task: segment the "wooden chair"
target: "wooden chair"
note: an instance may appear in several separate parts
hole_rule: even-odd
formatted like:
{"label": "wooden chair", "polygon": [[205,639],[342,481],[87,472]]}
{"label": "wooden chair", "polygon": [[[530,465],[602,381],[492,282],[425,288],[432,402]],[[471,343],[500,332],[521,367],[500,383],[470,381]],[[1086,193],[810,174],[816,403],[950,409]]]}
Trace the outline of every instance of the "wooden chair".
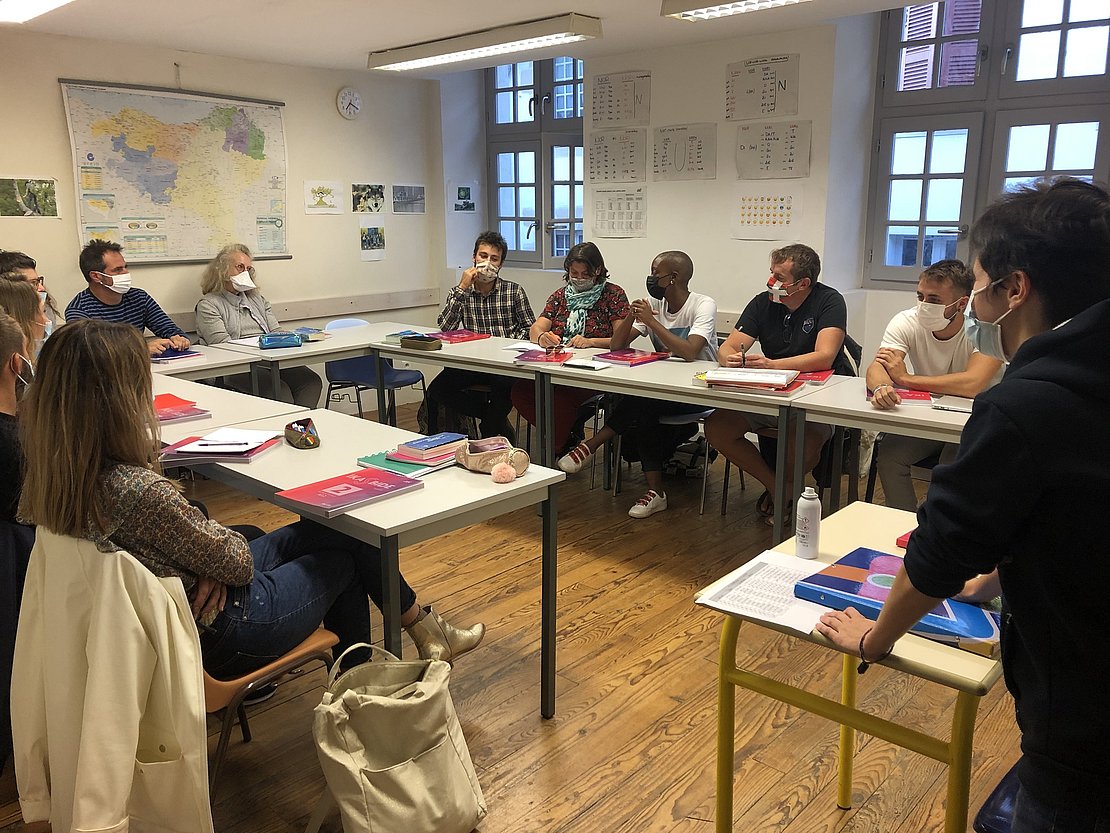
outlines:
{"label": "wooden chair", "polygon": [[318,661],[330,666],[332,659],[330,650],[338,641],[337,635],[322,626],[278,660],[241,677],[229,680],[216,680],[205,671],[204,678],[205,712],[221,717],[221,731],[214,757],[210,763],[209,784],[210,796],[214,796],[216,781],[228,745],[233,724],[238,718],[244,742],[250,742],[251,736],[243,701],[250,694],[260,688],[274,683],[284,676],[302,668],[310,663]]}

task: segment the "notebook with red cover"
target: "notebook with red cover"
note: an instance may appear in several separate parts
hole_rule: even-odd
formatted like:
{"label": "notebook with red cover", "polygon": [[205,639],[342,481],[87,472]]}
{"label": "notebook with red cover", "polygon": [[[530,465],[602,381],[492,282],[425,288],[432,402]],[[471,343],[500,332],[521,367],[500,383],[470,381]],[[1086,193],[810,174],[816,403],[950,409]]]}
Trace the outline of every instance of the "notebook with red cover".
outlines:
{"label": "notebook with red cover", "polygon": [[211,411],[196,407],[196,403],[165,392],[154,397],[154,406],[159,423],[173,423],[201,419],[211,416]]}
{"label": "notebook with red cover", "polygon": [[562,364],[573,357],[573,353],[566,351],[559,351],[549,352],[543,349],[526,351],[519,354],[515,357],[514,361],[518,363],[543,363]]}
{"label": "notebook with red cover", "polygon": [[161,462],[165,465],[193,465],[207,463],[249,463],[266,452],[281,444],[282,436],[274,437],[247,451],[243,451],[233,446],[214,446],[203,452],[178,452],[180,448],[203,440],[198,436],[191,436],[164,448],[161,454]]}
{"label": "notebook with red cover", "polygon": [[296,505],[298,509],[330,518],[375,501],[424,487],[424,481],[382,469],[370,468],[361,468],[356,471],[275,493],[275,497]]}
{"label": "notebook with red cover", "polygon": [[[895,391],[901,399],[902,404],[913,405],[922,405],[931,406],[932,402],[931,394],[927,391],[900,388],[896,387]],[[867,391],[867,400],[870,401],[873,396],[873,392],[869,388]]]}
{"label": "notebook with red cover", "polygon": [[669,358],[671,353],[663,352],[654,352],[628,348],[628,349],[611,351],[593,356],[593,360],[630,366],[635,366]]}
{"label": "notebook with red cover", "polygon": [[446,343],[452,344],[472,341],[490,338],[489,334],[475,332],[469,330],[462,329],[458,330],[440,331],[426,334],[427,337],[434,338]]}
{"label": "notebook with red cover", "polygon": [[797,378],[784,387],[770,388],[757,385],[748,385],[739,383],[719,382],[709,382],[707,386],[713,389],[724,390],[745,391],[755,393],[774,395],[789,395],[804,387],[807,383],[799,378]]}
{"label": "notebook with red cover", "polygon": [[901,548],[905,549],[908,545],[911,536],[914,530],[910,530],[897,538],[896,541],[896,545]]}
{"label": "notebook with red cover", "polygon": [[800,372],[797,378],[805,383],[815,385],[822,385],[828,381],[834,374],[832,369],[820,371]]}

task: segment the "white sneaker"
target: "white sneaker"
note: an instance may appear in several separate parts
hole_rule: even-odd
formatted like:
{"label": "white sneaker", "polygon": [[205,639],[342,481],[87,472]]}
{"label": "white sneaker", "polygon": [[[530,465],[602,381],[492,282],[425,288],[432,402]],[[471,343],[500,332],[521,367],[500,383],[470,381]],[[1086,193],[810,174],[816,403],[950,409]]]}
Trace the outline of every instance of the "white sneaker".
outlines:
{"label": "white sneaker", "polygon": [[562,471],[572,474],[578,473],[582,469],[585,462],[593,453],[583,442],[577,445],[557,461],[557,465]]}
{"label": "white sneaker", "polygon": [[648,517],[653,514],[663,511],[667,509],[667,498],[665,493],[658,493],[653,490],[648,490],[630,509],[628,513],[630,517],[640,519]]}

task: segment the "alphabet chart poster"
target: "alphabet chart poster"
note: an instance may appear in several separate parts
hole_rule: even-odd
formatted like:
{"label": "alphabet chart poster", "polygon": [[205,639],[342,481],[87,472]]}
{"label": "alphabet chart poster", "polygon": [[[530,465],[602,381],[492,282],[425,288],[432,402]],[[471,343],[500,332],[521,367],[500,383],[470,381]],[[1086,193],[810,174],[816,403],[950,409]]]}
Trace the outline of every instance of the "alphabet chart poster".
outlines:
{"label": "alphabet chart poster", "polygon": [[625,238],[646,237],[646,210],[644,186],[622,188],[618,187],[593,188],[593,200],[594,206],[592,222],[593,230],[592,236],[596,238]]}
{"label": "alphabet chart poster", "polygon": [[646,131],[643,127],[618,130],[598,130],[590,133],[586,150],[588,178],[591,182],[635,182],[646,181]]}
{"label": "alphabet chart poster", "polygon": [[781,55],[755,58],[728,65],[726,71],[725,104],[726,120],[737,120],[776,116],[797,115],[799,94],[800,54]]}
{"label": "alphabet chart poster", "polygon": [[802,218],[802,188],[795,186],[779,186],[741,185],[737,188],[731,215],[731,236],[735,239],[764,240],[788,240],[797,239],[799,235],[798,228]]}
{"label": "alphabet chart poster", "polygon": [[597,127],[610,127],[630,125],[648,125],[650,116],[651,76],[648,71],[629,71],[594,76],[591,80],[591,125]]}
{"label": "alphabet chart poster", "polygon": [[807,120],[788,122],[743,124],[738,127],[736,154],[737,173],[740,179],[763,179],[800,178],[809,176],[812,132],[812,122]]}
{"label": "alphabet chart poster", "polygon": [[654,130],[653,172],[655,181],[696,180],[715,179],[717,158],[717,124],[715,122],[666,126]]}

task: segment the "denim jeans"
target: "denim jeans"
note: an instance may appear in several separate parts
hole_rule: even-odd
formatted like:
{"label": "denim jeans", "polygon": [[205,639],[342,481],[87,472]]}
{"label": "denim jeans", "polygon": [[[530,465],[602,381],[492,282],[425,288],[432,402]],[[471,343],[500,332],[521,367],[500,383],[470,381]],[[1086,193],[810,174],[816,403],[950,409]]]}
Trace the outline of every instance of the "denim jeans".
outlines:
{"label": "denim jeans", "polygon": [[1110,833],[1110,810],[1107,810],[1103,800],[1091,795],[1092,802],[1081,806],[1055,808],[1036,799],[1022,788],[1018,788],[1011,833]]}
{"label": "denim jeans", "polygon": [[[369,597],[380,607],[383,600],[379,549],[311,521],[301,520],[250,542],[255,572],[251,584],[229,589],[224,609],[216,616],[210,631],[202,632],[201,643],[205,668],[213,677],[226,679],[246,674],[279,658],[306,638],[321,622],[340,637],[335,656],[353,643],[370,641]],[[401,577],[401,612],[407,610],[415,601],[415,593]]]}

